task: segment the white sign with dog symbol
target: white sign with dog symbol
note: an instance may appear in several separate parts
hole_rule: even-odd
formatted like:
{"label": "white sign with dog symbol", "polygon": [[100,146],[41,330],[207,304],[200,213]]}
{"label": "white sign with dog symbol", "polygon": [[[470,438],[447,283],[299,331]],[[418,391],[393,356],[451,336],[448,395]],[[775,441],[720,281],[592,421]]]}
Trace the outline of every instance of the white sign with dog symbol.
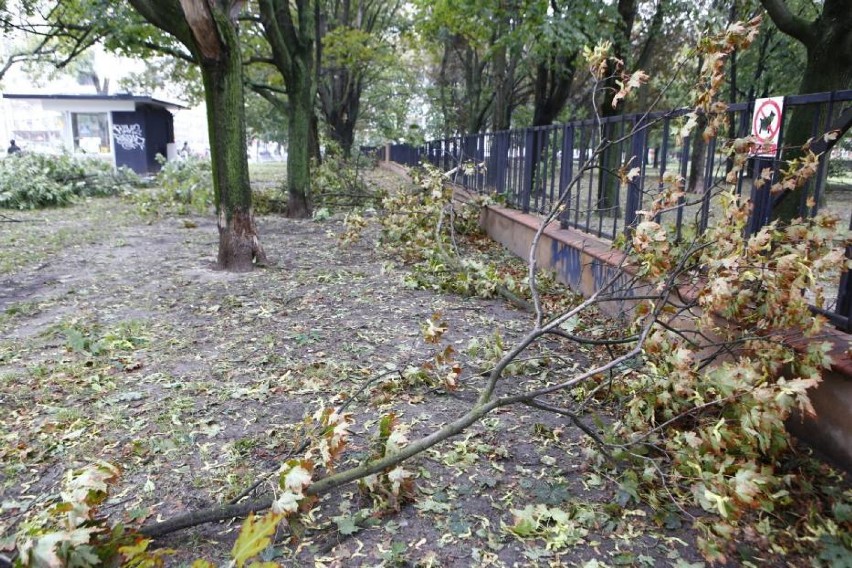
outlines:
{"label": "white sign with dog symbol", "polygon": [[783,115],[784,97],[759,98],[755,102],[751,134],[758,141],[759,145],[752,154],[762,156],[775,156],[777,151]]}

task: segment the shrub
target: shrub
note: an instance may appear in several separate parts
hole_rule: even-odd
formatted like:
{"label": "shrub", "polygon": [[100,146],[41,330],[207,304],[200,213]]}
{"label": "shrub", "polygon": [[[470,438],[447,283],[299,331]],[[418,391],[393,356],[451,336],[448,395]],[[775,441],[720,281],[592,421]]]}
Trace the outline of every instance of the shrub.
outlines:
{"label": "shrub", "polygon": [[385,196],[384,192],[372,187],[365,182],[361,174],[367,164],[359,155],[349,159],[344,158],[340,149],[334,142],[326,141],[326,152],[323,162],[312,162],[312,203],[317,208],[324,207],[332,210],[366,208],[378,208]]}
{"label": "shrub", "polygon": [[168,161],[163,157],[158,155],[158,161],[163,165],[155,180],[155,187],[147,191],[140,192],[134,196],[134,200],[145,213],[158,215],[162,213],[161,208],[174,209],[178,214],[205,213],[213,204],[212,168],[209,160],[191,157],[181,160]]}
{"label": "shrub", "polygon": [[27,209],[61,206],[71,203],[76,197],[95,197],[115,195],[126,192],[140,181],[138,177],[127,168],[114,169],[111,165],[103,161],[74,156],[67,154],[57,156],[32,153],[9,157],[0,161],[0,208]]}
{"label": "shrub", "polygon": [[287,210],[287,204],[286,195],[282,195],[281,190],[276,187],[269,187],[265,188],[252,188],[252,205],[255,215],[286,214]]}

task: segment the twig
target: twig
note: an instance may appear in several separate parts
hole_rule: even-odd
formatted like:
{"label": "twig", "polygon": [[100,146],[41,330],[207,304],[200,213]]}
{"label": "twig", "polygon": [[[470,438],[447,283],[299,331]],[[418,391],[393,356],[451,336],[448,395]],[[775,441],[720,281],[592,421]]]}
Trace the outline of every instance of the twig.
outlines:
{"label": "twig", "polygon": [[615,345],[633,343],[639,339],[639,335],[634,335],[622,338],[610,339],[597,339],[585,338],[573,335],[557,328],[558,329],[551,329],[547,331],[548,334],[555,335],[581,344],[600,345]]}
{"label": "twig", "polygon": [[[391,370],[374,377],[365,382],[359,389],[344,402],[338,410],[339,413],[343,413],[367,388],[379,380],[393,373],[399,373],[401,378],[401,372],[397,370]],[[230,501],[228,505],[233,505],[237,503],[257,489],[263,483],[276,473],[273,471],[264,474],[251,485]],[[310,435],[306,437],[298,447],[290,451],[281,457],[285,461],[295,455],[303,453],[310,445],[310,441],[317,433],[318,428],[315,428]]]}
{"label": "twig", "polygon": [[[399,452],[329,476],[315,482],[306,489],[307,495],[320,495],[342,485],[385,470],[402,462],[463,431],[493,410],[509,403],[498,400],[493,400],[486,404],[475,406],[453,422],[402,448]],[[197,525],[243,516],[269,508],[273,502],[271,496],[257,500],[213,507],[176,516],[163,522],[145,525],[140,530],[141,534],[151,537],[157,537]]]}
{"label": "twig", "polygon": [[525,405],[557,414],[569,418],[574,425],[592,439],[607,459],[612,462],[616,461],[609,450],[608,445],[599,435],[586,424],[574,413],[568,410],[532,399],[524,402]]}

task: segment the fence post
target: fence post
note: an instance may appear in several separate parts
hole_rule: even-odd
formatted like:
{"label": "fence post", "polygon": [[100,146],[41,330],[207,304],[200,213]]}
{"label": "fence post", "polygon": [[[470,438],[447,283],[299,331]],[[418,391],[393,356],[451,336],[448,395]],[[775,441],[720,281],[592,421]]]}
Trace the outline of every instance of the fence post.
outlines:
{"label": "fence post", "polygon": [[[838,291],[837,304],[836,310],[839,315],[846,318],[845,327],[845,331],[852,332],[852,277],[850,277],[850,269],[842,272]],[[852,261],[852,244],[846,246],[846,257],[848,261]],[[850,215],[850,219],[849,228],[852,233],[852,215]]]}
{"label": "fence post", "polygon": [[562,203],[565,208],[559,213],[560,225],[563,229],[567,227],[570,208],[566,206],[570,205],[571,198],[569,190],[569,186],[573,178],[574,125],[565,124],[563,128],[562,154],[561,154],[558,198]]}
{"label": "fence post", "polygon": [[530,200],[533,187],[534,178],[533,171],[533,157],[535,141],[535,134],[534,129],[528,128],[525,132],[524,159],[524,182],[521,189],[522,194],[519,196],[523,212],[528,213],[530,209]]}
{"label": "fence post", "polygon": [[487,152],[487,158],[485,161],[485,186],[493,189],[496,185],[496,170],[494,166],[496,147],[495,149],[496,139],[496,133],[485,134],[484,144],[485,152]]}
{"label": "fence post", "polygon": [[641,207],[642,188],[644,177],[646,154],[645,150],[647,135],[647,131],[644,121],[640,120],[634,127],[635,131],[631,141],[631,156],[637,160],[629,163],[631,166],[640,168],[640,174],[632,179],[628,181],[624,221],[624,231],[627,235],[635,223],[637,217],[636,213]]}
{"label": "fence post", "polygon": [[502,131],[495,135],[496,139],[497,155],[495,161],[496,189],[499,194],[504,195],[506,192],[506,182],[509,171],[510,131]]}
{"label": "fence post", "polygon": [[702,201],[700,213],[699,231],[703,233],[708,227],[710,200],[711,192],[711,188],[713,184],[713,175],[716,152],[717,138],[712,138],[707,142],[706,149],[706,156],[704,178],[704,183]]}

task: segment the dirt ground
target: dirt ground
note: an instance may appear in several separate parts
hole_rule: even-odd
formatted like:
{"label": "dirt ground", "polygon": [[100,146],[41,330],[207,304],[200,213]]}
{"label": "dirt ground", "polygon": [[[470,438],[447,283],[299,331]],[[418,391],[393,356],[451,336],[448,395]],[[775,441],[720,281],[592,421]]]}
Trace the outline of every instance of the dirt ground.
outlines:
{"label": "dirt ground", "polygon": [[[355,401],[352,447],[343,466],[364,458],[380,416],[392,410],[409,427],[412,439],[460,415],[472,402],[496,332],[508,344],[530,324],[530,315],[496,300],[478,300],[407,287],[404,269],[376,248],[374,227],[357,244],[341,249],[337,237],[343,230],[340,216],[321,222],[268,217],[258,219],[262,242],[275,265],[246,275],[212,270],[217,238],[213,216],[141,219],[126,200],[104,199],[56,211],[8,214],[22,222],[0,224],[0,252],[6,259],[0,279],[0,502],[0,553],[11,554],[13,535],[24,518],[54,502],[65,471],[99,459],[119,465],[123,476],[103,510],[112,520],[140,524],[230,500],[263,474],[276,471],[282,457],[299,444],[304,418],[323,406],[339,403],[381,372],[422,365],[437,349],[423,341],[421,325],[437,311],[449,325],[444,344],[453,344],[464,371],[455,394],[425,384],[408,384],[392,373]],[[660,527],[652,519],[654,512],[619,492],[618,486],[590,466],[589,445],[580,432],[558,418],[526,408],[511,408],[490,416],[464,434],[438,446],[406,465],[416,476],[416,499],[396,512],[374,515],[369,500],[353,485],[325,496],[306,522],[307,532],[296,545],[284,534],[263,558],[288,566],[703,566],[687,522]],[[163,538],[155,544],[177,550],[169,565],[189,565],[194,557],[224,563],[240,525],[235,521],[195,527]],[[518,510],[537,503],[569,512],[558,539],[550,533],[523,539],[509,531]],[[567,354],[581,367],[594,354],[577,351]],[[780,563],[770,557],[758,566]]]}

